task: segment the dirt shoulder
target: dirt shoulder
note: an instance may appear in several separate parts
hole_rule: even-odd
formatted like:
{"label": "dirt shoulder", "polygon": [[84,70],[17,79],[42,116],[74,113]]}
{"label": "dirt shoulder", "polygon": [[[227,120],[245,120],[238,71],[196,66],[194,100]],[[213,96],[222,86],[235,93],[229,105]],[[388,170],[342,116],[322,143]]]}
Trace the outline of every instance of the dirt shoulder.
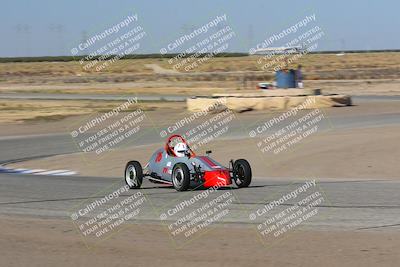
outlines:
{"label": "dirt shoulder", "polygon": [[[272,82],[274,78],[270,77],[250,78],[240,77],[232,81],[205,81],[200,79],[191,81],[163,81],[127,82],[77,83],[73,83],[39,84],[22,84],[18,83],[6,84],[0,84],[0,93],[13,94],[24,94],[28,93],[49,94],[64,94],[79,95],[83,94],[96,95],[166,95],[180,95],[184,96],[203,95],[211,95],[214,93],[234,93],[251,91],[252,92],[258,92],[257,87],[258,83],[263,82]],[[304,80],[305,88],[312,89],[321,89],[324,94],[372,95],[400,95],[400,80],[396,78],[392,79],[387,79],[325,80]]]}
{"label": "dirt shoulder", "polygon": [[216,226],[206,234],[181,248],[176,248],[171,242],[170,236],[166,232],[163,226],[146,224],[132,225],[91,249],[87,248],[71,222],[66,220],[0,217],[1,236],[0,241],[1,261],[4,266],[123,266],[205,266],[348,266],[397,266],[400,259],[398,252],[400,248],[400,232],[362,231],[295,231],[289,236],[273,246],[265,247],[259,240],[252,226],[235,227],[225,226]]}
{"label": "dirt shoulder", "polygon": [[[15,123],[20,124],[24,122],[39,122],[39,123],[55,121],[55,122],[60,121],[66,118],[74,117],[82,115],[88,116],[94,113],[103,113],[108,112],[125,103],[128,100],[120,101],[75,100],[38,100],[0,99],[0,123]],[[182,102],[163,102],[159,101],[149,102],[151,101],[143,102],[138,99],[138,103],[131,104],[125,111],[128,112],[140,108],[144,111],[161,110],[161,112],[168,110],[173,110],[184,111],[186,108],[186,104]]]}

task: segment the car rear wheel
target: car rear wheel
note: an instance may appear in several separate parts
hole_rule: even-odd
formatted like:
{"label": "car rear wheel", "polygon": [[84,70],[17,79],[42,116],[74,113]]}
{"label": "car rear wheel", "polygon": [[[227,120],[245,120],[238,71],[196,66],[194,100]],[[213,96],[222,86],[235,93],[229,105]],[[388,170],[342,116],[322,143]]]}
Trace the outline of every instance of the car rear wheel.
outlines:
{"label": "car rear wheel", "polygon": [[174,188],[178,191],[185,191],[189,188],[190,182],[190,173],[189,169],[186,164],[182,163],[178,163],[174,166],[172,174],[172,181]]}
{"label": "car rear wheel", "polygon": [[233,167],[233,179],[236,185],[240,188],[244,187],[248,187],[250,185],[252,177],[252,173],[250,165],[248,161],[244,159],[239,159],[234,162]]}
{"label": "car rear wheel", "polygon": [[127,185],[128,185],[130,189],[136,189],[140,188],[143,180],[143,170],[141,164],[137,161],[131,161],[127,163],[125,170],[125,181]]}

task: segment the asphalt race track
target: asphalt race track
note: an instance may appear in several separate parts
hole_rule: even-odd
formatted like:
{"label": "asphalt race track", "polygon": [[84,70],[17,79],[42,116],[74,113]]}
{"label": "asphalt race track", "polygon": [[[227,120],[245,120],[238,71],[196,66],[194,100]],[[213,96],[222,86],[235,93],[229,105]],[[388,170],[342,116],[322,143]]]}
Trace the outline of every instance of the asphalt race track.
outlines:
{"label": "asphalt race track", "polygon": [[[351,230],[375,228],[399,227],[398,215],[400,211],[399,198],[400,183],[392,181],[358,181],[333,181],[319,182],[319,188],[323,190],[328,201],[319,206],[320,214],[303,224],[304,228],[308,226],[314,229],[347,229]],[[0,174],[1,187],[0,192],[0,215],[28,215],[44,217],[70,217],[72,208],[83,201],[94,201],[98,197],[94,196],[112,183],[118,183],[120,179],[112,178],[80,177],[58,177]],[[257,222],[249,219],[250,211],[254,211],[277,197],[277,191],[289,192],[288,187],[302,186],[303,182],[279,181],[269,181],[267,177],[263,179],[255,179],[251,187],[244,189],[231,189],[236,199],[231,206],[231,215],[225,222],[239,224],[245,224]],[[182,200],[181,195],[172,188],[145,182],[141,191],[152,203],[156,209],[149,208],[144,210],[139,220],[150,221],[157,221],[162,213],[175,205],[177,199]],[[184,198],[189,198],[204,191],[202,189],[185,193]],[[120,197],[127,197],[133,194],[138,190],[131,190]],[[218,196],[224,193],[229,189],[216,191]],[[189,208],[194,209],[199,206],[195,205]],[[292,201],[286,204],[291,205]]]}
{"label": "asphalt race track", "polygon": [[[320,216],[315,216],[303,223],[302,227],[313,227],[313,229],[351,229],[355,230],[387,228],[398,229],[400,225],[398,214],[400,214],[400,182],[391,180],[374,179],[368,180],[338,180],[320,178],[317,182],[319,191],[324,195],[324,201],[317,206]],[[49,176],[12,174],[0,173],[0,215],[29,215],[43,217],[63,218],[70,217],[73,212],[85,203],[89,203],[101,197],[100,192],[107,188],[109,194],[112,190],[124,185],[121,178],[78,177],[74,176],[59,177]],[[221,223],[248,224],[260,223],[258,219],[250,219],[251,214],[277,198],[303,185],[305,181],[293,180],[279,180],[266,177],[255,177],[250,188],[243,189],[229,188],[213,192],[215,198],[229,191],[234,198],[230,206],[231,213]],[[71,144],[71,137],[67,134],[49,134],[43,135],[0,137],[0,162],[4,163],[16,160],[77,152]],[[201,193],[203,189],[180,193],[176,192],[173,188],[167,186],[155,184],[146,181],[140,190],[147,199],[148,208],[144,208],[135,221],[158,222],[162,214],[174,207],[185,199],[189,199]],[[387,114],[359,116],[335,117],[330,118],[336,128],[354,128],[384,125],[400,125],[400,118],[399,113],[393,114]],[[151,143],[155,140],[159,140],[159,136],[148,135],[141,142],[142,144]],[[233,131],[229,138],[246,138],[245,134]],[[187,207],[187,213],[201,205],[201,201]],[[134,194],[138,190],[131,190],[122,194],[121,197],[128,197]],[[294,205],[293,201],[288,200],[280,209]],[[380,101],[398,101],[398,98],[388,98]],[[359,98],[358,101],[373,101],[369,98]],[[171,217],[165,220],[175,220]]]}

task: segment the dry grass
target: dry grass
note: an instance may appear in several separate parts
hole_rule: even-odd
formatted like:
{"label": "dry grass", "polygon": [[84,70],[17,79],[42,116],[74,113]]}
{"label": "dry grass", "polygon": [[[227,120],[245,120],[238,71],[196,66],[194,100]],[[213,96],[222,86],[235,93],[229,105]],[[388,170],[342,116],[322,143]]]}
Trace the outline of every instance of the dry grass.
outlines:
{"label": "dry grass", "polygon": [[[173,66],[168,63],[168,59],[129,59],[125,60],[120,60],[101,71],[97,72],[93,69],[86,71],[83,69],[79,62],[43,62],[21,63],[0,63],[0,76],[10,75],[29,76],[36,76],[57,75],[62,76],[67,75],[81,75],[98,74],[102,75],[121,74],[152,74],[153,70],[145,65],[148,64],[156,64],[165,69],[172,69]],[[300,62],[308,72],[316,70],[323,71],[353,69],[388,68],[400,68],[400,53],[390,52],[386,53],[361,53],[347,54],[341,57],[331,54],[312,54],[303,56],[300,60],[290,66],[294,67]],[[253,56],[249,57],[222,57],[212,58],[190,72],[214,72],[219,71],[223,72],[230,71],[257,71],[261,70],[257,62],[258,57]]]}
{"label": "dry grass", "polygon": [[[50,121],[60,120],[67,117],[72,116],[96,113],[107,112],[123,103],[123,101],[99,101],[77,100],[0,100],[0,123],[19,122]],[[142,110],[146,111],[160,109],[172,109],[185,110],[185,103],[157,102],[144,102],[136,105],[132,105],[125,111],[132,111],[140,107]]]}
{"label": "dry grass", "polygon": [[[257,83],[273,79],[271,72],[260,71],[261,65],[257,64],[257,56],[241,57],[213,58],[188,73],[196,73],[196,75],[162,75],[155,73],[149,64],[154,64],[166,69],[173,69],[166,59],[131,59],[117,61],[109,67],[100,72],[90,71],[84,71],[79,62],[43,62],[21,63],[0,63],[0,93],[50,93],[55,94],[59,93],[84,94],[180,94],[184,95],[207,94],[244,89],[254,89]],[[399,79],[400,61],[400,53],[360,53],[358,54],[348,54],[340,57],[328,54],[316,54],[306,55],[289,67],[295,67],[299,62],[303,65],[307,80],[314,80]],[[244,77],[249,83],[243,84]]]}
{"label": "dry grass", "polygon": [[227,89],[237,90],[238,86],[237,82],[230,81],[228,82],[192,82],[188,83],[182,82],[166,82],[162,83],[152,82],[148,82],[139,86],[134,83],[114,83],[92,84],[79,84],[71,85],[67,84],[53,85],[29,85],[24,84],[0,85],[0,93],[31,93],[54,94],[95,94],[104,95],[108,94],[123,95],[133,95],[137,94],[144,95],[163,95],[167,94],[176,95],[183,95],[206,94],[226,92]]}
{"label": "dry grass", "polygon": [[[23,63],[25,62],[17,63],[0,63],[0,74],[17,75],[27,75],[31,76],[52,75],[83,75],[89,73],[98,73],[94,69],[87,71],[84,70],[79,62],[75,61],[71,62],[33,62]],[[152,70],[144,66],[150,60],[146,59],[132,59],[130,60],[121,60],[116,63],[111,65],[100,73],[112,73],[116,74],[121,73],[152,73]]]}

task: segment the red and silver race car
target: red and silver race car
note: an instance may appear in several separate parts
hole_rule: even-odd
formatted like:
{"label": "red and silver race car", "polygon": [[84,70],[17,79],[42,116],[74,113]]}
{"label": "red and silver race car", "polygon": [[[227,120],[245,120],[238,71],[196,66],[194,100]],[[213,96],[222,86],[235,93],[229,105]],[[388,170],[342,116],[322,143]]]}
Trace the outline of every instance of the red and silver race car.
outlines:
{"label": "red and silver race car", "polygon": [[132,189],[140,188],[144,177],[147,177],[151,182],[160,183],[172,184],[177,191],[184,191],[191,187],[196,187],[201,185],[206,188],[211,187],[223,187],[232,184],[232,180],[239,187],[248,187],[251,182],[252,177],[252,173],[250,165],[248,161],[244,159],[232,160],[229,161],[229,167],[225,167],[208,156],[212,151],[207,151],[205,156],[199,156],[194,153],[182,136],[178,135],[172,135],[167,140],[165,147],[161,148],[154,152],[144,170],[138,161],[129,161],[126,166],[125,171],[125,183]]}

